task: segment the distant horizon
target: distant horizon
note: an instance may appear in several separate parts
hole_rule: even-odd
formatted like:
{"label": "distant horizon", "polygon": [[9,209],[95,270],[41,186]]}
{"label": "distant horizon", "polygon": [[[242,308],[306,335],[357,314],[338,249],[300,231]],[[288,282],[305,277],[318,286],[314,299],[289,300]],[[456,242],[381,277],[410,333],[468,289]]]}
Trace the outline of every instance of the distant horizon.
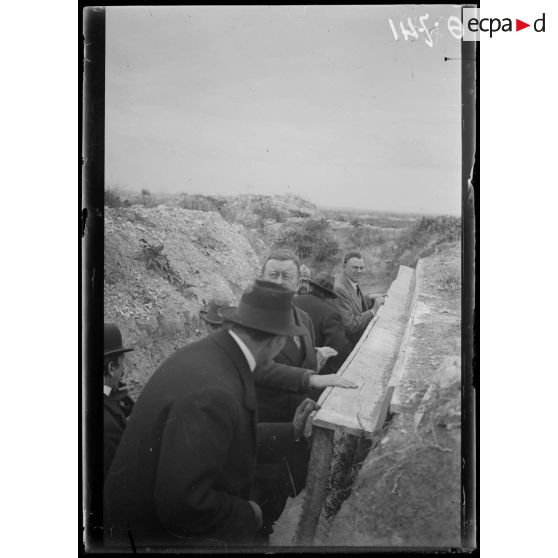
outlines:
{"label": "distant horizon", "polygon": [[[204,194],[184,191],[170,192],[152,192],[148,189],[150,195],[165,197],[172,197],[184,195],[207,197],[219,197],[230,198],[245,195],[272,197],[278,197],[295,196],[313,205],[322,210],[329,211],[344,211],[358,213],[371,213],[393,215],[411,216],[415,215],[422,216],[446,216],[462,217],[462,210],[458,213],[440,213],[409,211],[394,209],[359,208],[351,206],[337,206],[325,205],[318,203],[307,196],[295,192],[277,193],[268,194],[268,193],[247,192],[235,194],[228,194],[224,193],[216,194]],[[113,191],[117,193],[130,195],[137,194],[141,194],[141,191],[147,189],[143,188],[137,190],[118,185],[111,185],[104,191]]]}

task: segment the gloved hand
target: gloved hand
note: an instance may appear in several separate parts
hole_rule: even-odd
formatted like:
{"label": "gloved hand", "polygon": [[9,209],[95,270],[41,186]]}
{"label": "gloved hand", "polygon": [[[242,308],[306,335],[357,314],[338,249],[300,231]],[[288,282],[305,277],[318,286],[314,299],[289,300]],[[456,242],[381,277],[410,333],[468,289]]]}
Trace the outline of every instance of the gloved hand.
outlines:
{"label": "gloved hand", "polygon": [[310,413],[319,409],[319,406],[316,402],[309,398],[306,398],[297,408],[294,415],[292,423],[293,423],[295,434],[295,440],[298,441],[302,438],[306,422]]}

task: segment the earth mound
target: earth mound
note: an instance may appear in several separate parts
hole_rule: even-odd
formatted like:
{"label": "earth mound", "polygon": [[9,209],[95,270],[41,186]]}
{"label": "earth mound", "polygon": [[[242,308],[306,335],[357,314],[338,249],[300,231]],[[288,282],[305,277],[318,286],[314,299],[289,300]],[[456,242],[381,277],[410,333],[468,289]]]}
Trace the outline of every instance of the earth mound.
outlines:
{"label": "earth mound", "polygon": [[116,323],[121,329],[125,343],[135,348],[126,358],[126,372],[132,395],[137,395],[158,364],[175,350],[205,334],[198,312],[213,295],[220,295],[235,304],[245,287],[259,274],[260,262],[241,225],[228,222],[217,213],[183,209],[163,206],[152,208],[134,206],[126,208],[107,208],[105,214],[105,321]]}

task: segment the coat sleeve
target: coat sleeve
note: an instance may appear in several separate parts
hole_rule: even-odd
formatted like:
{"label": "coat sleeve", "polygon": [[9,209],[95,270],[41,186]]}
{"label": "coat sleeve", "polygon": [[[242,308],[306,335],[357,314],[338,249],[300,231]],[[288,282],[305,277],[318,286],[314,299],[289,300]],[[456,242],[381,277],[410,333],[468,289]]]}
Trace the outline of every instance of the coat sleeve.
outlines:
{"label": "coat sleeve", "polygon": [[258,423],[257,428],[258,437],[257,456],[257,462],[260,464],[280,462],[281,457],[289,455],[294,451],[298,443],[295,439],[294,428],[293,423]]}
{"label": "coat sleeve", "polygon": [[256,385],[267,388],[275,389],[292,393],[297,393],[304,394],[309,392],[309,380],[313,372],[308,369],[293,367],[280,363],[271,361],[267,363],[258,365],[254,371],[254,377]]}
{"label": "coat sleeve", "polygon": [[104,474],[103,478],[106,479],[109,470],[121,440],[124,430],[110,414],[105,408],[104,413],[104,431],[103,452]]}
{"label": "coat sleeve", "polygon": [[336,312],[332,312],[325,318],[323,323],[324,345],[331,347],[338,351],[339,355],[346,357],[351,345],[346,335],[340,315]]}
{"label": "coat sleeve", "polygon": [[228,392],[215,388],[199,391],[178,400],[170,410],[162,435],[160,454],[154,489],[154,503],[159,519],[166,530],[176,536],[187,536],[193,532],[207,533],[217,531],[228,538],[250,538],[258,529],[258,522],[254,512],[248,501],[215,487],[225,465],[238,423],[240,410],[238,404]]}
{"label": "coat sleeve", "polygon": [[331,347],[338,351],[338,355],[330,357],[320,372],[322,374],[336,373],[346,359],[350,352],[351,348],[351,344],[347,337],[340,317],[338,313],[332,312],[325,318],[323,323],[324,345]]}
{"label": "coat sleeve", "polygon": [[335,306],[341,318],[343,324],[348,334],[355,336],[361,335],[370,321],[371,321],[374,315],[371,309],[361,313],[355,314],[350,300],[345,295],[337,290],[338,296],[335,300]]}

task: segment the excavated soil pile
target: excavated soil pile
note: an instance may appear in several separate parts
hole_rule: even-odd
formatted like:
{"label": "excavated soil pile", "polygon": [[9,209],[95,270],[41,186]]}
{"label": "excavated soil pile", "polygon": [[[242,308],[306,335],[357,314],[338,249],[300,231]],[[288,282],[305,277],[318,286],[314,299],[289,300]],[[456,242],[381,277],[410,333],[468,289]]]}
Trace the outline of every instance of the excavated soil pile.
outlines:
{"label": "excavated soil pile", "polygon": [[125,343],[136,349],[125,358],[126,376],[132,396],[136,396],[158,365],[175,350],[205,334],[198,312],[213,295],[220,295],[236,304],[245,286],[259,273],[260,261],[246,237],[243,226],[225,221],[217,212],[206,212],[162,206],[153,208],[133,206],[128,208],[107,208],[105,215],[105,321],[115,322],[121,329]]}

